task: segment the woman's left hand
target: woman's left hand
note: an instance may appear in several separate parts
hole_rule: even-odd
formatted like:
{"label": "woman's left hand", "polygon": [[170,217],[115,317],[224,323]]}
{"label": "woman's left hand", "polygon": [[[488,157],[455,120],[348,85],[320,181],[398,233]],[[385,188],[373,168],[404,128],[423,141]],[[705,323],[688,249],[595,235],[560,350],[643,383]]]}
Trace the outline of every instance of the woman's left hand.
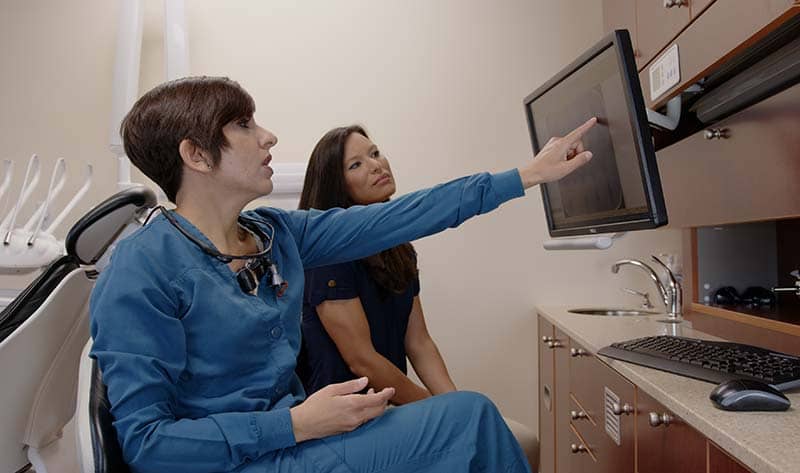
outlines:
{"label": "woman's left hand", "polygon": [[520,167],[519,172],[525,189],[538,184],[559,180],[589,161],[592,157],[591,151],[585,149],[581,139],[585,133],[597,123],[597,119],[593,117],[583,124],[563,137],[554,137],[549,140],[532,161]]}

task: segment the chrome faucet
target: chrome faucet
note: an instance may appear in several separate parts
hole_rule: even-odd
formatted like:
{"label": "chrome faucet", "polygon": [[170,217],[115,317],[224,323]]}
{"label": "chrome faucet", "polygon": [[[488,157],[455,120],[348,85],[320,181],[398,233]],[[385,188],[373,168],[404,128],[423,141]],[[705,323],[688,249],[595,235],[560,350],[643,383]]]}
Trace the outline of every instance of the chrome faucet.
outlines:
{"label": "chrome faucet", "polygon": [[621,265],[632,265],[640,268],[646,272],[655,284],[659,292],[668,311],[668,318],[662,321],[674,323],[680,323],[682,320],[682,290],[674,275],[667,265],[655,256],[651,256],[652,260],[660,266],[665,272],[667,276],[667,285],[665,286],[661,279],[653,268],[649,265],[639,260],[633,259],[625,259],[615,262],[611,267],[612,273],[617,274]]}

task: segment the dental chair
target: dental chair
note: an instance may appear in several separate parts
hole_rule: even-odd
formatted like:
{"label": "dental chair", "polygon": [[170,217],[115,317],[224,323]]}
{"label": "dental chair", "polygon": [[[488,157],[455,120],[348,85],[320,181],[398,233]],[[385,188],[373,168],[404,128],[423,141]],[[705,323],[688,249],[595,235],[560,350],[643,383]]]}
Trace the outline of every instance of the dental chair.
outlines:
{"label": "dental chair", "polygon": [[[58,450],[63,430],[75,412],[81,354],[89,338],[89,297],[99,270],[106,265],[114,242],[141,227],[139,220],[145,211],[156,204],[155,194],[145,187],[134,187],[114,195],[94,208],[73,226],[65,239],[66,255],[54,262],[0,314],[0,372],[3,378],[0,392],[0,472],[18,473],[34,470],[38,473],[60,473],[59,467],[53,467],[53,459]],[[102,409],[92,413],[98,424],[97,445],[107,449],[106,456],[120,453],[115,437],[111,445],[104,435],[106,425],[110,426],[110,414],[103,418]],[[102,397],[104,390],[94,390],[97,396]],[[101,470],[127,473],[127,469],[111,470]],[[115,465],[110,459],[105,465]]]}

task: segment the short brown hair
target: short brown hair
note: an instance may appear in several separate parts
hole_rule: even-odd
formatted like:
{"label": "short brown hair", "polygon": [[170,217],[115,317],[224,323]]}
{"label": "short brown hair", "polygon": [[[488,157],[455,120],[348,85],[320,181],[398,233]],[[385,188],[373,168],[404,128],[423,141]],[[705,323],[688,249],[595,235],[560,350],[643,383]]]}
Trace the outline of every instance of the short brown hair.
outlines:
{"label": "short brown hair", "polygon": [[238,83],[225,77],[187,77],[163,83],[144,94],[134,105],[120,125],[125,151],[131,162],[162,189],[170,201],[174,202],[182,180],[183,162],[179,153],[179,145],[185,139],[192,141],[196,146],[211,153],[214,166],[218,164],[222,150],[229,145],[221,129],[231,121],[251,117],[256,109],[253,99]]}

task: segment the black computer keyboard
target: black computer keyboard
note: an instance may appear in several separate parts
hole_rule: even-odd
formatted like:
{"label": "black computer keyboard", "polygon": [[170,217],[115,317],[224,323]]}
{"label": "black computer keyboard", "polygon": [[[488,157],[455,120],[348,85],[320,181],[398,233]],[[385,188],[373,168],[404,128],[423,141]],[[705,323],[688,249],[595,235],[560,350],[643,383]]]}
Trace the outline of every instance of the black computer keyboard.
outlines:
{"label": "black computer keyboard", "polygon": [[671,336],[653,336],[615,343],[600,350],[598,354],[652,368],[715,383],[719,383],[733,379],[751,379],[765,382],[780,390],[787,390],[800,387],[800,358],[793,356],[753,346],[726,342],[718,342]]}

